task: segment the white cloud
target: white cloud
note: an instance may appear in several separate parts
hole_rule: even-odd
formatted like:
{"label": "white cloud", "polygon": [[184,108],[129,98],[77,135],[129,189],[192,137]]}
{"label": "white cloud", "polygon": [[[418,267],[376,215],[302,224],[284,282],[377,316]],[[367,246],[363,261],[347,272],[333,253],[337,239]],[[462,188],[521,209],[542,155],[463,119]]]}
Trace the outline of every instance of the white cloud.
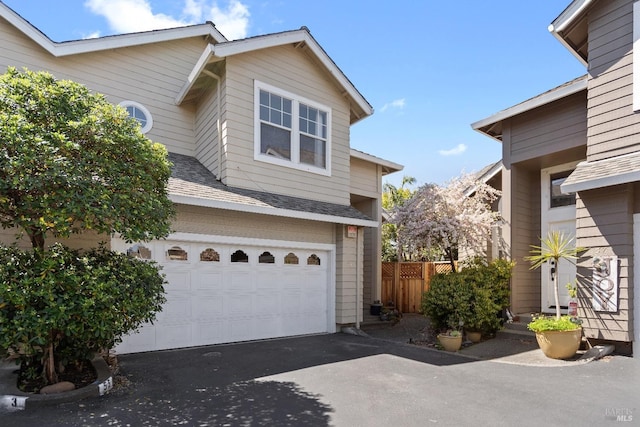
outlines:
{"label": "white cloud", "polygon": [[225,7],[219,7],[216,0],[184,0],[183,18],[176,17],[161,13],[154,13],[150,0],[87,0],[84,5],[93,13],[104,17],[107,21],[110,28],[119,33],[135,32],[176,27],[212,21],[218,30],[230,40],[246,37],[249,23],[250,14],[247,6],[239,0],[228,0]]}
{"label": "white cloud", "polygon": [[459,144],[455,147],[451,149],[447,150],[439,150],[438,153],[443,156],[453,156],[462,154],[467,150],[467,146],[466,145],[461,143],[462,144]]}
{"label": "white cloud", "polygon": [[[248,28],[250,14],[247,6],[242,3],[238,0],[230,0],[224,9],[219,8],[215,0],[211,5],[206,7],[205,19],[213,22],[218,30],[230,40],[240,39],[246,37]],[[201,3],[204,4],[203,0]]]}
{"label": "white cloud", "polygon": [[95,31],[93,32],[82,36],[82,39],[87,39],[98,38],[100,37],[100,33],[99,31]]}
{"label": "white cloud", "polygon": [[384,105],[379,111],[384,112],[390,108],[398,109],[401,110],[404,108],[405,104],[405,100],[403,97],[402,99],[398,99]]}

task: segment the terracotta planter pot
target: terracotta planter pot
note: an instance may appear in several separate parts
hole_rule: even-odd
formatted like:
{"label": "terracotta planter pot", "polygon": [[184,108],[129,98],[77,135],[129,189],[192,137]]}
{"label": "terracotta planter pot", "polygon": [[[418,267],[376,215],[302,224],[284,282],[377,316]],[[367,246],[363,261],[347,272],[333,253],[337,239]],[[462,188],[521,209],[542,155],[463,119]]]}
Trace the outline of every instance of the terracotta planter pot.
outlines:
{"label": "terracotta planter pot", "polygon": [[582,328],[577,328],[579,329],[568,331],[550,331],[536,332],[536,338],[540,348],[547,357],[555,359],[566,359],[575,355],[580,346],[582,334]]}
{"label": "terracotta planter pot", "polygon": [[446,351],[451,351],[453,352],[457,351],[461,348],[462,340],[462,335],[456,336],[452,336],[439,334],[437,337],[440,344]]}
{"label": "terracotta planter pot", "polygon": [[466,335],[470,342],[477,343],[481,341],[482,333],[478,331],[468,331],[467,330]]}

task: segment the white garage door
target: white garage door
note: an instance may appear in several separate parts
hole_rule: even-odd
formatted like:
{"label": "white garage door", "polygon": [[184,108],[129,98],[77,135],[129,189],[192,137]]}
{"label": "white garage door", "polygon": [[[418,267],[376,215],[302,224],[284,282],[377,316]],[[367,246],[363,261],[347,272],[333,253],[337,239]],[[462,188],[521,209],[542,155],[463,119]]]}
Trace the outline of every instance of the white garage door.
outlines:
{"label": "white garage door", "polygon": [[139,332],[126,337],[116,350],[121,353],[128,353],[318,333],[333,332],[335,328],[333,313],[334,303],[333,281],[329,275],[332,252],[326,245],[318,245],[316,249],[285,242],[256,245],[253,239],[250,244],[215,243],[220,240],[210,235],[206,241],[169,240],[133,245],[114,239],[111,246],[116,250],[139,253],[142,258],[153,259],[162,265],[168,282],[165,286],[167,301],[153,325],[145,324]]}

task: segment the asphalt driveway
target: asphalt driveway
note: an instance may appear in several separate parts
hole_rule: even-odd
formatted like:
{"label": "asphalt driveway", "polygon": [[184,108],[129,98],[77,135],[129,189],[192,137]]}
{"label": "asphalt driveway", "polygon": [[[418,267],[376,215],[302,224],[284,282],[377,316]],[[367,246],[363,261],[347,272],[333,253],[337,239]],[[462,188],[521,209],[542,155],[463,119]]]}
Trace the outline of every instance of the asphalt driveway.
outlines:
{"label": "asphalt driveway", "polygon": [[247,426],[251,425],[282,426],[417,426],[432,425],[563,425],[599,426],[617,423],[618,415],[626,415],[627,425],[640,424],[640,364],[637,360],[617,356],[579,366],[544,368],[479,361],[444,352],[364,337],[341,334],[335,334],[120,356],[121,375],[131,383],[126,387],[120,387],[103,397],[49,407],[0,414],[0,424],[14,427],[42,425],[53,426]]}

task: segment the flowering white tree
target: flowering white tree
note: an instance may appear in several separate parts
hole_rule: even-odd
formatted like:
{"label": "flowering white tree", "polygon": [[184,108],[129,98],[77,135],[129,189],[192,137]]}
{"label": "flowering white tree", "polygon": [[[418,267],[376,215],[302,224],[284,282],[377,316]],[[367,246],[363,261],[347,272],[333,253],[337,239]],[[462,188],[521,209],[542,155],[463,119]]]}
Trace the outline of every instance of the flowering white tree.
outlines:
{"label": "flowering white tree", "polygon": [[443,185],[427,184],[417,189],[413,196],[395,211],[393,220],[398,229],[398,239],[401,244],[418,251],[432,252],[433,248],[441,250],[450,263],[455,272],[454,255],[455,248],[463,246],[477,253],[486,253],[486,242],[490,239],[492,226],[499,218],[499,213],[492,211],[491,204],[501,195],[500,191],[476,179],[472,174],[464,174]]}

